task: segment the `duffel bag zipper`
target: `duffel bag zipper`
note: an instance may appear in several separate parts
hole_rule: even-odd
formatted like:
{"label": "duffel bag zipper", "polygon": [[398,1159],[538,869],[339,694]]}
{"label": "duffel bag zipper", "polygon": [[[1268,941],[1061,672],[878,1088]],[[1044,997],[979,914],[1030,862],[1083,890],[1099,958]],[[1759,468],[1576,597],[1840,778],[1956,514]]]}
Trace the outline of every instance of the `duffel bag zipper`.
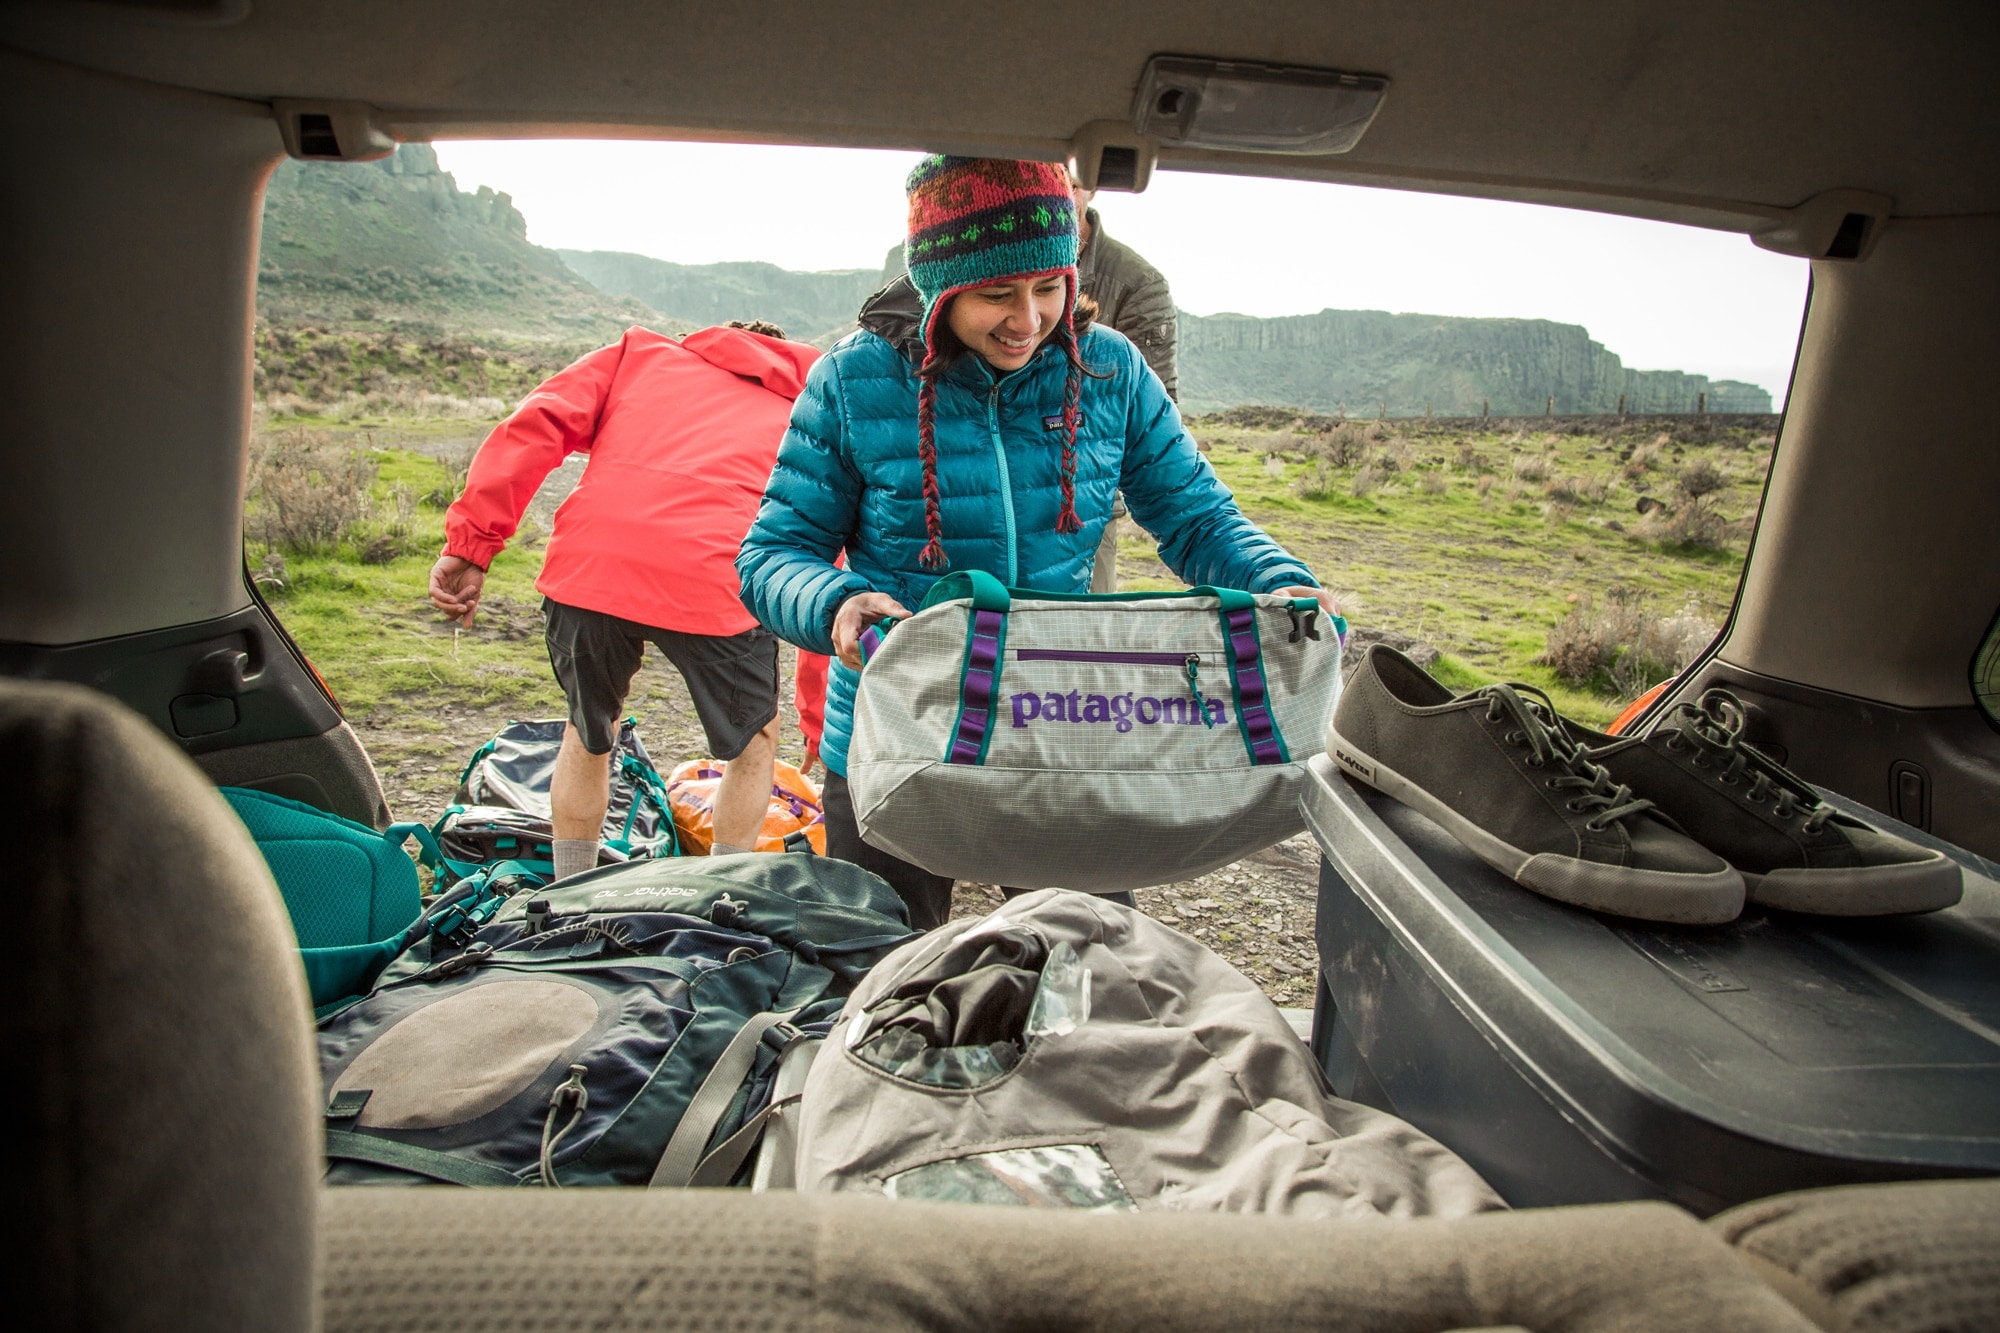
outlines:
{"label": "duffel bag zipper", "polygon": [[1048,661],[1179,667],[1183,671],[1195,707],[1207,727],[1217,725],[1208,710],[1199,683],[1200,654],[1195,653],[1118,651],[1109,650],[1018,649],[1013,653],[1018,662]]}

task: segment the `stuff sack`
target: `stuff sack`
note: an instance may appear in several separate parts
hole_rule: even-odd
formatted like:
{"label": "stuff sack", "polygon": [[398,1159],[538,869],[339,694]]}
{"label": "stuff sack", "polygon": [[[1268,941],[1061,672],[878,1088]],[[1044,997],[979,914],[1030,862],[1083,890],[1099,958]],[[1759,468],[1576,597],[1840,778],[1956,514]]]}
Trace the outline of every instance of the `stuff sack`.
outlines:
{"label": "stuff sack", "polygon": [[407,838],[416,838],[427,860],[437,853],[429,832],[418,824],[398,824],[381,831],[301,802],[250,789],[225,786],[219,790],[250,833],[272,872],[291,919],[316,1009],[366,990],[375,972],[402,946],[401,933],[417,919],[421,910],[419,871],[403,847]]}
{"label": "stuff sack", "polygon": [[1306,760],[1317,754],[1340,687],[1342,620],[1323,615],[1317,602],[1203,588],[1181,593],[1064,596],[1006,588],[976,570],[940,579],[920,612],[887,632],[867,630],[846,773],[863,839],[935,874],[1026,888],[1055,886],[1110,893],[1182,879],[1234,862],[1304,828],[1297,796]]}
{"label": "stuff sack", "polygon": [[[553,868],[550,785],[566,722],[562,719],[514,721],[474,752],[462,773],[455,799],[431,829],[441,854],[441,878],[449,882],[500,860],[517,860],[550,874]],[[630,717],[621,723],[610,767],[610,801],[601,836],[600,865],[680,854],[664,784],[653,765]]]}
{"label": "stuff sack", "polygon": [[1083,1208],[1275,1213],[1314,1218],[1456,1216],[1505,1206],[1476,1173],[1444,1147],[1394,1116],[1333,1097],[1312,1054],[1255,985],[1203,945],[1131,909],[1084,894],[1052,890],[1017,897],[985,919],[954,921],[891,954],[857,987],[805,1080],[796,1164],[798,1188],[871,1192],[898,1198]]}
{"label": "stuff sack", "polygon": [[[794,766],[777,760],[767,812],[753,851],[778,852],[809,849],[823,856],[826,846],[824,815],[819,789]],[[728,762],[705,758],[682,763],[667,777],[666,789],[680,845],[686,855],[707,855],[714,842],[713,816],[715,800]]]}
{"label": "stuff sack", "polygon": [[819,856],[746,856],[653,860],[596,870],[514,895],[470,935],[420,938],[384,972],[373,993],[320,1024],[330,1182],[589,1185],[727,1185],[741,1173],[769,1117],[771,1090],[782,1055],[836,1015],[843,998],[871,965],[911,936],[904,909],[889,885],[854,866]]}

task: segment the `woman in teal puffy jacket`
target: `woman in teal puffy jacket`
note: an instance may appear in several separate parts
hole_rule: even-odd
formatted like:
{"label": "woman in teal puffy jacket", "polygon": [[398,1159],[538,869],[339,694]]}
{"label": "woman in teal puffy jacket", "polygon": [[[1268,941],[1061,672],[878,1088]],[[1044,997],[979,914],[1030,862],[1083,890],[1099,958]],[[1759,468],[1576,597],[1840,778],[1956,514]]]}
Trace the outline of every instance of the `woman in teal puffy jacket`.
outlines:
{"label": "woman in teal puffy jacket", "polygon": [[931,156],[910,177],[909,276],[871,300],[857,331],[816,362],[798,399],[760,510],[736,560],[745,604],[764,625],[805,650],[833,654],[821,751],[829,854],[863,865],[893,883],[923,929],[948,918],[952,883],[861,842],[844,779],[862,629],[885,616],[904,618],[948,569],[982,569],[1012,587],[1087,592],[1094,553],[1121,488],[1133,518],[1157,538],[1161,559],[1187,583],[1326,599],[1308,570],[1247,519],[1189,438],[1161,383],[1122,334],[1090,324],[1091,307],[1076,296],[1077,230],[1067,176],[1060,165]]}

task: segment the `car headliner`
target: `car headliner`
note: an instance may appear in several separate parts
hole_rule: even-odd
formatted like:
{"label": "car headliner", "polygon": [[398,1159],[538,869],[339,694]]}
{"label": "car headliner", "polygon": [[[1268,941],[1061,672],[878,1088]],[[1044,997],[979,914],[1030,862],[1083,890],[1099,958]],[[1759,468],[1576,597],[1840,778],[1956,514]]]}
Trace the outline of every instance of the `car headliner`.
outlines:
{"label": "car headliner", "polygon": [[1324,66],[1388,76],[1391,89],[1375,125],[1347,156],[1308,158],[1163,151],[1163,166],[1321,179],[1550,202],[1741,230],[1832,187],[1890,195],[1897,217],[2000,212],[2000,174],[1989,170],[1999,113],[2000,6],[1949,0],[1634,3],[1629,0],[1263,4],[1101,0],[1095,4],[837,5],[789,0],[742,5],[606,0],[586,6],[491,0],[31,0],[0,14],[0,41],[79,65],[246,99],[333,98],[370,102],[400,138],[541,135],[622,135],[932,149],[1054,158],[1088,121],[1130,121],[1132,93],[1147,57],[1164,52]]}

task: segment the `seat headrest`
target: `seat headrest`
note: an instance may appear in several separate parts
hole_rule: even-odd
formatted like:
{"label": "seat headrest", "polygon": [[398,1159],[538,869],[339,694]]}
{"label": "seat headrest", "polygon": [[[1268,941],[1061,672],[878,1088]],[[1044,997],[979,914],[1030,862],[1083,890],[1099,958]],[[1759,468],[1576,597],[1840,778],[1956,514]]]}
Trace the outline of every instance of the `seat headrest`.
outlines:
{"label": "seat headrest", "polygon": [[281,901],[260,854],[214,788],[176,747],[127,707],[73,685],[0,681],[0,846],[14,863],[5,904],[12,947],[0,954],[0,1073],[9,1158],[3,1209],[19,1229],[4,1262],[4,1288],[35,1327],[105,1329],[131,1327],[306,1329],[313,1324],[318,1158],[318,1081],[308,1001]]}

